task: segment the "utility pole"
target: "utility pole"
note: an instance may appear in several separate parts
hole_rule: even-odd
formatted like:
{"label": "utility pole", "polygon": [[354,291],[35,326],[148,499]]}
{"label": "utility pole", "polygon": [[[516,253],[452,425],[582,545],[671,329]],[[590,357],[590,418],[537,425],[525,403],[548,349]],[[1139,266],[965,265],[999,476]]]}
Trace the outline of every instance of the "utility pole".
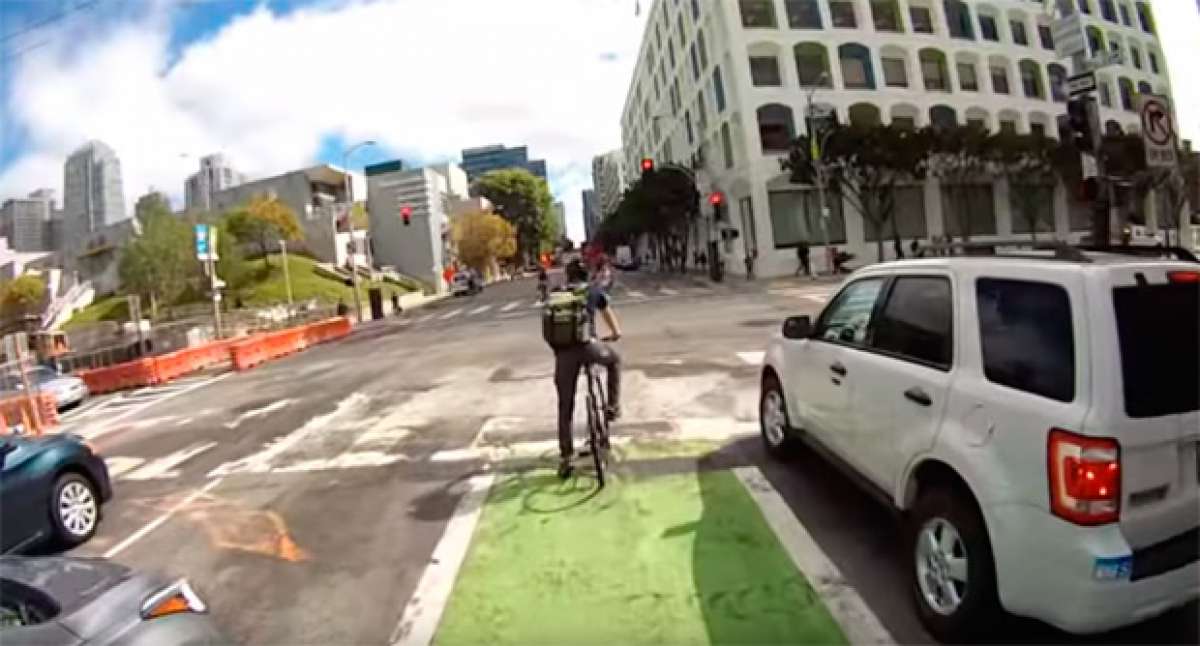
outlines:
{"label": "utility pole", "polygon": [[822,73],[815,86],[806,93],[807,100],[806,113],[810,142],[810,154],[816,177],[819,217],[826,257],[826,263],[832,276],[833,261],[829,235],[829,210],[826,205],[825,192],[826,181],[823,157],[826,143],[833,128],[824,129],[823,133],[814,132],[814,126],[818,123],[815,106],[813,102],[813,95],[819,85],[828,79],[828,74]]}
{"label": "utility pole", "polygon": [[[209,276],[212,299],[215,336],[217,340],[223,338],[222,322],[220,308],[221,295],[215,260],[216,250],[216,236],[214,227],[210,225],[207,229],[208,243],[208,252],[206,259],[207,272]],[[140,330],[140,320],[138,324]]]}
{"label": "utility pole", "polygon": [[[353,225],[350,221],[352,214],[353,206],[351,177],[348,168],[348,159],[351,154],[358,149],[365,146],[375,145],[376,141],[368,140],[356,144],[343,152],[343,162],[344,184],[347,208],[347,219],[350,230],[351,245],[350,250],[350,260],[355,309],[355,323],[360,323],[362,319],[362,308],[357,270],[357,246],[354,238]],[[337,237],[338,231],[336,221],[336,212],[330,215],[333,222],[333,238],[335,259],[337,251]]]}
{"label": "utility pole", "polygon": [[293,295],[288,260],[286,240],[279,240],[280,244],[283,267],[287,299],[290,317],[293,304]]}

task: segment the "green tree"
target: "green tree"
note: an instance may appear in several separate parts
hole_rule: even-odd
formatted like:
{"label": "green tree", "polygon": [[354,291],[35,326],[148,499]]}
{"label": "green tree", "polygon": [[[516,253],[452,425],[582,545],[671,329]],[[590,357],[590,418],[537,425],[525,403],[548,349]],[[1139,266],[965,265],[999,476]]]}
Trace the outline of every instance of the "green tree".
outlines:
{"label": "green tree", "polygon": [[1012,203],[1016,208],[1016,215],[1025,221],[1029,228],[1032,240],[1036,243],[1039,224],[1048,224],[1053,229],[1055,173],[1054,159],[1058,145],[1055,141],[1036,134],[1023,135],[1003,131],[992,136],[986,146],[996,171],[1007,179]]}
{"label": "green tree", "polygon": [[493,203],[500,214],[513,225],[517,232],[518,250],[524,262],[533,262],[544,242],[553,243],[556,226],[553,221],[552,198],[547,182],[524,169],[504,169],[489,172],[478,178],[472,188],[472,194],[484,197]]}
{"label": "green tree", "polygon": [[351,225],[354,230],[364,230],[369,229],[369,218],[365,202],[360,201],[353,203],[350,219]]}
{"label": "green tree", "polygon": [[187,288],[190,282],[196,275],[197,262],[194,256],[193,233],[188,224],[172,215],[164,200],[151,199],[148,195],[139,200],[136,208],[141,226],[141,234],[129,242],[121,252],[118,267],[118,272],[124,291],[149,298],[152,317],[157,317],[159,303],[173,303]]}
{"label": "green tree", "polygon": [[467,265],[484,273],[491,274],[497,260],[513,256],[516,252],[516,235],[514,227],[504,218],[488,212],[478,211],[455,216],[452,227],[452,236],[457,252],[457,257]]}
{"label": "green tree", "polygon": [[255,196],[244,206],[226,215],[225,222],[229,233],[243,243],[257,245],[264,261],[264,271],[269,271],[270,264],[268,252],[271,244],[279,240],[293,241],[302,239],[304,234],[296,215],[291,208],[276,198],[261,196]]}
{"label": "green tree", "polygon": [[41,277],[34,274],[26,274],[19,276],[0,287],[0,313],[7,320],[20,319],[36,312],[42,304],[45,297],[46,286],[44,281]]}
{"label": "green tree", "polygon": [[169,201],[166,195],[158,191],[151,191],[140,197],[135,204],[135,215],[140,221],[149,216],[164,213],[170,214],[171,212]]}
{"label": "green tree", "polygon": [[601,223],[599,237],[608,248],[622,244],[631,244],[643,235],[667,267],[685,269],[691,225],[698,216],[700,195],[689,172],[680,167],[667,166],[646,174],[625,191],[615,212]]}

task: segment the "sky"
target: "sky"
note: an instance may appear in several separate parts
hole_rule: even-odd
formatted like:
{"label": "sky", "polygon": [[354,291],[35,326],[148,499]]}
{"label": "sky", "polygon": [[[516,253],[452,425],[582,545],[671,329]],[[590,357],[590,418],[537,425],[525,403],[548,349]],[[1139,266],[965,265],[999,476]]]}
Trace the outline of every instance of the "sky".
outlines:
{"label": "sky", "polygon": [[[362,140],[376,140],[379,145],[358,150],[346,165],[355,171],[370,163],[397,158],[414,165],[458,159],[462,148],[498,143],[529,146],[531,157],[547,159],[551,189],[567,206],[569,235],[582,239],[581,190],[591,186],[591,157],[620,146],[619,120],[650,0],[0,0],[0,201],[46,186],[61,191],[65,156],[91,138],[109,143],[121,158],[128,209],[150,188],[164,192],[181,208],[184,179],[197,169],[199,156],[220,151],[251,177],[263,177],[320,162],[343,166],[342,150]],[[1181,134],[1200,144],[1200,84],[1191,80],[1200,54],[1200,17],[1195,0],[1152,0],[1171,78]],[[359,176],[355,194],[366,194]]]}

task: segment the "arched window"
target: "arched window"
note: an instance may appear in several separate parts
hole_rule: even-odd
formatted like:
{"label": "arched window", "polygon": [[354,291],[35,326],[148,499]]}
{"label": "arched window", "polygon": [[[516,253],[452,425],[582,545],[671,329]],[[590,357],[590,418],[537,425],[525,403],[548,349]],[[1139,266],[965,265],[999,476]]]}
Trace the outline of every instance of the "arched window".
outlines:
{"label": "arched window", "polygon": [[752,83],[755,87],[777,87],[783,85],[782,74],[778,56],[779,46],[772,43],[754,43],[748,47],[750,75]]}
{"label": "arched window", "polygon": [[950,87],[945,54],[939,50],[931,48],[926,48],[919,51],[919,57],[925,88],[930,91],[950,91]]}
{"label": "arched window", "polygon": [[945,129],[957,127],[957,115],[955,111],[952,107],[945,105],[935,105],[929,109],[930,122],[931,126],[936,129]]}
{"label": "arched window", "polygon": [[1047,114],[1037,111],[1033,111],[1028,116],[1030,127],[1030,134],[1038,136],[1050,137],[1055,134],[1052,130],[1051,126],[1052,120]]}
{"label": "arched window", "polygon": [[952,37],[970,40],[974,40],[974,32],[972,27],[969,8],[966,3],[961,0],[944,0],[943,5],[947,24]]}
{"label": "arched window", "polygon": [[1095,25],[1088,25],[1085,30],[1086,37],[1089,47],[1089,52],[1092,57],[1097,56],[1105,51],[1104,39],[1100,30]]}
{"label": "arched window", "polygon": [[790,28],[795,29],[822,29],[822,24],[820,11],[817,0],[786,0],[785,7]]}
{"label": "arched window", "polygon": [[880,110],[876,105],[869,103],[858,103],[851,106],[848,111],[849,121],[852,126],[868,127],[877,126],[882,123]]}
{"label": "arched window", "polygon": [[896,0],[872,0],[870,4],[874,25],[876,31],[899,32],[903,31],[902,23],[900,16],[899,8]]}
{"label": "arched window", "polygon": [[1153,94],[1153,90],[1150,83],[1141,80],[1138,84],[1138,94]]}
{"label": "arched window", "polygon": [[794,48],[794,54],[799,82],[802,87],[819,87],[832,88],[832,82],[827,51],[824,46],[818,43],[807,42],[798,44]]}
{"label": "arched window", "polygon": [[990,118],[986,110],[978,107],[970,107],[965,112],[966,126],[985,132],[989,130],[989,122]]}
{"label": "arched window", "polygon": [[959,89],[963,91],[975,92],[979,92],[978,61],[978,56],[969,52],[961,51],[955,54],[956,68]]}
{"label": "arched window", "polygon": [[1119,136],[1123,134],[1122,126],[1115,120],[1110,119],[1105,122],[1105,136]]}
{"label": "arched window", "polygon": [[1122,109],[1129,111],[1134,111],[1134,103],[1133,99],[1134,89],[1133,82],[1128,78],[1122,77],[1118,79],[1118,86]]}
{"label": "arched window", "polygon": [[893,45],[885,45],[880,51],[882,69],[884,80],[884,85],[888,87],[908,87],[908,58],[907,53],[903,48]]}
{"label": "arched window", "polygon": [[1009,76],[1010,63],[1005,57],[992,55],[988,59],[989,74],[991,81],[992,91],[997,94],[1011,94],[1011,88]]}
{"label": "arched window", "polygon": [[1145,2],[1138,1],[1136,5],[1136,8],[1140,24],[1143,30],[1147,33],[1154,34],[1155,30],[1152,15],[1149,8]]}
{"label": "arched window", "polygon": [[931,34],[935,33],[934,22],[934,12],[932,2],[934,0],[909,0],[908,4],[909,8],[909,16],[912,30],[916,33],[920,33]]}
{"label": "arched window", "polygon": [[871,60],[870,50],[861,44],[849,43],[839,46],[838,52],[842,75],[843,84],[846,89],[867,89],[872,90],[876,88],[875,80]]}
{"label": "arched window", "polygon": [[892,126],[912,130],[916,128],[919,116],[919,111],[916,106],[909,104],[896,104],[892,106],[890,113],[890,122]]}
{"label": "arched window", "polygon": [[750,28],[777,28],[775,12],[774,0],[739,0],[739,6],[743,27]]}
{"label": "arched window", "polygon": [[1014,10],[1008,12],[1008,19],[1011,38],[1013,43],[1018,45],[1029,46],[1029,40],[1026,15],[1024,12]]}
{"label": "arched window", "polygon": [[980,28],[980,35],[983,40],[997,42],[1000,40],[999,13],[993,6],[987,4],[977,5],[976,11],[977,11]]}
{"label": "arched window", "polygon": [[1061,102],[1066,102],[1068,98],[1068,91],[1066,85],[1068,75],[1065,68],[1061,65],[1057,63],[1052,63],[1048,65],[1048,74],[1050,82],[1051,94],[1054,101]]}
{"label": "arched window", "polygon": [[789,150],[791,143],[795,136],[793,112],[790,107],[780,104],[769,104],[759,107],[756,111],[761,144],[764,152]]}
{"label": "arched window", "polygon": [[1026,98],[1032,98],[1045,99],[1045,94],[1042,79],[1040,66],[1035,62],[1029,59],[1023,59],[1019,64],[1019,69],[1024,95]]}
{"label": "arched window", "polygon": [[999,112],[998,117],[999,131],[1008,134],[1016,134],[1017,130],[1017,125],[1021,116],[1014,110],[1006,109]]}

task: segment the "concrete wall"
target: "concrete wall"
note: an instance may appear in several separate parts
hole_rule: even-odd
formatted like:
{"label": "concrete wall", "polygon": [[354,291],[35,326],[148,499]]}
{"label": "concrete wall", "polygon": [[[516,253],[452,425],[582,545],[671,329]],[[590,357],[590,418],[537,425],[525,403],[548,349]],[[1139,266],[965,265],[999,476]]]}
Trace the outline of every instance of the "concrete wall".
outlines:
{"label": "concrete wall", "polygon": [[[431,169],[415,169],[371,175],[367,177],[368,189],[367,203],[376,265],[391,265],[398,271],[438,287],[439,292],[446,289],[441,273],[446,263],[442,233],[448,222],[442,193],[449,182],[442,174]],[[412,209],[411,226],[404,226],[400,213],[401,207],[406,205]]]}

